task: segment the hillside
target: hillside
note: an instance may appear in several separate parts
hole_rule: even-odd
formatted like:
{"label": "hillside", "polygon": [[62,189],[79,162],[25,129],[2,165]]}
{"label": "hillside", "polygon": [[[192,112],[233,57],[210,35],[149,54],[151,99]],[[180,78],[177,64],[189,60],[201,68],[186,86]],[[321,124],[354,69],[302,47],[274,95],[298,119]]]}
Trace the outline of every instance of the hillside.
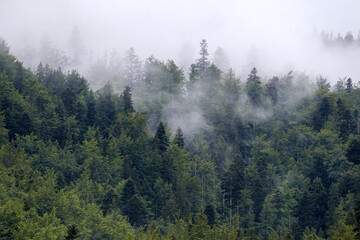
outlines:
{"label": "hillside", "polygon": [[313,81],[301,72],[292,72],[264,80],[255,67],[250,69],[247,79],[239,79],[231,69],[223,71],[208,60],[206,40],[201,41],[199,59],[191,65],[189,77],[173,61],[163,62],[150,56],[143,65],[131,58],[117,79],[109,79],[107,84],[97,91],[92,91],[87,80],[74,70],[67,73],[40,63],[35,73],[23,67],[22,63],[9,53],[9,46],[1,39],[0,47],[0,239],[360,239],[360,146],[359,123],[360,87],[350,78],[340,79],[333,88],[322,75]]}

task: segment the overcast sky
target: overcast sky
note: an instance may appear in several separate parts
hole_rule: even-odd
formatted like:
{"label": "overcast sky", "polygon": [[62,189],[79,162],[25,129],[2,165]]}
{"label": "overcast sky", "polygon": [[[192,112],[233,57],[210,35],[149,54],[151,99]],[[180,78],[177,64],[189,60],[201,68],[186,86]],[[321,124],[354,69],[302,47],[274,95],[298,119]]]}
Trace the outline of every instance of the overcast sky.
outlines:
{"label": "overcast sky", "polygon": [[259,51],[259,64],[271,75],[289,66],[301,71],[329,76],[332,80],[347,74],[359,76],[360,65],[349,64],[355,60],[360,61],[358,55],[350,51],[339,59],[338,55],[323,53],[319,46],[307,38],[315,30],[319,32],[323,30],[344,34],[351,30],[356,38],[360,29],[360,0],[224,0],[219,1],[207,0],[92,0],[0,0],[0,35],[14,48],[29,46],[37,47],[46,31],[57,45],[64,47],[74,26],[78,26],[82,37],[88,48],[95,52],[101,52],[115,48],[123,51],[133,46],[144,59],[152,54],[158,58],[179,60],[185,48],[196,56],[201,39],[207,39],[210,54],[219,46],[225,49],[229,55],[234,69],[241,69],[253,48]]}

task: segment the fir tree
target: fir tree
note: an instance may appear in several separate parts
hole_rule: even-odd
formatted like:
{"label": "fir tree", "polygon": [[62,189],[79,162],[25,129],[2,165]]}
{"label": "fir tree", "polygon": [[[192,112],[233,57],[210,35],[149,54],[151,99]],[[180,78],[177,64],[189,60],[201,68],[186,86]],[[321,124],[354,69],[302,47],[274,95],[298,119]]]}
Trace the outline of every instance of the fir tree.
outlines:
{"label": "fir tree", "polygon": [[24,69],[21,62],[17,61],[15,63],[15,74],[14,85],[15,89],[19,91],[21,94],[24,89],[25,85],[24,73]]}
{"label": "fir tree", "polygon": [[232,215],[232,211],[235,205],[237,207],[241,198],[241,190],[243,190],[245,186],[245,165],[243,160],[240,155],[237,155],[234,159],[229,168],[224,174],[222,179],[221,186],[224,197],[229,208],[230,217],[230,221],[231,223]]}
{"label": "fir tree", "polygon": [[346,153],[347,160],[354,163],[355,164],[359,164],[360,162],[360,136],[358,135],[350,137],[347,150]]}
{"label": "fir tree", "polygon": [[176,133],[173,140],[173,144],[176,144],[178,147],[183,148],[184,148],[185,144],[183,135],[182,131],[180,127],[178,127],[176,131]]}
{"label": "fir tree", "polygon": [[79,239],[80,237],[80,231],[77,224],[73,223],[68,226],[67,227],[67,236],[64,238],[67,240],[72,240]]}
{"label": "fir tree", "polygon": [[267,95],[271,100],[273,104],[273,105],[277,105],[278,103],[279,79],[278,77],[275,77],[271,78],[266,86],[266,93]]}
{"label": "fir tree", "polygon": [[142,64],[133,47],[132,47],[127,51],[126,51],[124,59],[124,68],[123,72],[124,80],[124,85],[128,85],[132,90],[136,87],[141,84],[142,77],[142,73],[143,69],[142,68]]}
{"label": "fir tree", "polygon": [[123,106],[123,112],[126,114],[131,114],[135,111],[133,107],[133,104],[131,96],[132,96],[131,90],[129,86],[126,86],[125,89],[122,94]]}
{"label": "fir tree", "polygon": [[0,38],[0,54],[8,54],[9,52],[10,47],[8,45],[6,41],[2,38]]}
{"label": "fir tree", "polygon": [[204,212],[208,220],[208,224],[211,226],[214,226],[215,222],[216,214],[215,207],[213,203],[209,203],[206,207]]}
{"label": "fir tree", "polygon": [[356,234],[357,239],[360,239],[360,196],[358,196],[357,200],[356,200],[354,209],[355,213],[355,219],[356,221],[354,231]]}
{"label": "fir tree", "polygon": [[246,92],[248,97],[249,97],[250,102],[253,107],[259,106],[261,103],[261,94],[262,90],[260,77],[257,74],[257,69],[255,68],[253,68],[249,76],[248,77],[245,88],[246,88]]}
{"label": "fir tree", "polygon": [[205,73],[206,69],[210,66],[210,61],[209,63],[208,56],[209,54],[207,48],[207,42],[204,38],[200,43],[200,50],[199,55],[200,53],[200,57],[197,61],[197,63],[196,65],[198,69],[201,74]]}
{"label": "fir tree", "polygon": [[195,222],[191,230],[191,239],[207,239],[207,237],[210,232],[210,227],[208,224],[208,220],[204,212],[203,208],[201,208],[199,213],[198,214],[195,219]]}
{"label": "fir tree", "polygon": [[92,90],[87,94],[85,101],[86,100],[87,113],[86,116],[86,122],[87,126],[94,126],[94,125],[96,122],[96,102],[94,94]]}
{"label": "fir tree", "polygon": [[313,123],[314,129],[319,132],[327,120],[329,115],[331,114],[331,107],[328,98],[325,96],[321,101],[318,107],[318,109],[314,112],[313,119]]}
{"label": "fir tree", "polygon": [[166,132],[164,124],[161,121],[160,124],[159,124],[154,138],[153,141],[154,148],[160,151],[160,153],[162,153],[166,152],[169,145],[169,140],[167,135]]}
{"label": "fir tree", "polygon": [[349,93],[347,94],[351,94],[353,87],[352,79],[350,78],[349,77],[346,81],[346,91]]}

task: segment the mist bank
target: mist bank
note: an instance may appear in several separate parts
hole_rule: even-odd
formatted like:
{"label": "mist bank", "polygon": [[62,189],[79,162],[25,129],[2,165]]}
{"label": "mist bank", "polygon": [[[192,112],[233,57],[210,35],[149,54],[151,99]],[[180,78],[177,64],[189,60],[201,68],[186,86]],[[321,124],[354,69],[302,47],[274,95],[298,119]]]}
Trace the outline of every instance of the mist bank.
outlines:
{"label": "mist bank", "polygon": [[[347,34],[334,37],[329,33],[296,33],[283,38],[269,38],[265,35],[252,42],[244,40],[235,45],[227,46],[224,40],[224,46],[216,46],[210,40],[208,45],[209,59],[214,62],[225,74],[230,68],[244,80],[254,66],[262,73],[264,78],[285,74],[291,71],[296,71],[305,73],[313,80],[319,75],[325,76],[331,84],[335,85],[339,78],[350,77],[356,82],[360,80],[360,70],[356,63],[360,61],[360,38]],[[46,32],[38,41],[30,43],[34,39],[22,42],[10,42],[6,39],[10,46],[12,52],[24,65],[35,71],[40,61],[44,65],[48,64],[52,68],[61,68],[65,71],[75,69],[89,80],[93,89],[98,89],[110,81],[116,81],[124,67],[129,49],[133,49],[134,53],[139,59],[139,63],[143,64],[149,56],[153,56],[162,61],[172,59],[184,72],[186,80],[190,71],[190,65],[195,62],[198,56],[198,41],[184,43],[173,48],[169,48],[167,54],[144,55],[144,52],[138,51],[138,46],[130,46],[126,49],[119,45],[114,47],[99,45],[94,48],[90,46],[80,27],[74,26],[63,40],[56,39]],[[31,36],[26,36],[25,39],[31,39]],[[258,39],[267,39],[262,42]]]}
{"label": "mist bank", "polygon": [[[61,50],[51,40],[50,36],[46,35],[41,43],[41,51],[30,54],[26,59],[33,62],[41,61],[41,68],[58,69],[65,73],[74,68],[87,79],[92,89],[96,90],[109,87],[116,93],[120,93],[129,85],[134,97],[134,105],[136,110],[148,114],[148,126],[153,133],[160,121],[167,122],[173,133],[180,126],[186,135],[192,136],[202,130],[214,127],[225,122],[229,115],[243,122],[251,123],[253,127],[272,119],[278,108],[290,110],[295,108],[306,99],[313,98],[316,89],[326,86],[327,91],[339,91],[344,90],[350,78],[352,88],[358,88],[359,84],[356,77],[351,77],[353,72],[359,69],[346,66],[346,62],[336,63],[339,59],[334,55],[341,55],[350,59],[360,50],[358,39],[324,37],[324,35],[312,35],[307,39],[318,45],[305,44],[319,49],[317,55],[305,57],[299,55],[299,59],[306,59],[315,66],[324,69],[324,73],[306,70],[302,71],[296,71],[292,64],[282,68],[274,63],[264,56],[264,52],[252,46],[247,56],[246,63],[239,70],[232,68],[233,64],[230,55],[222,48],[217,48],[213,55],[210,51],[210,44],[205,40],[201,40],[199,54],[193,59],[187,59],[187,70],[175,61],[171,60],[164,61],[153,56],[143,59],[138,54],[135,48],[131,48],[122,53],[115,49],[104,53],[102,57],[94,60],[90,59],[79,30],[76,26],[70,36],[66,51]],[[248,88],[254,71],[258,82],[254,90]],[[317,57],[326,56],[334,67],[328,67],[325,62],[317,61]],[[338,73],[339,69],[344,72],[338,78],[332,78],[334,72]],[[38,73],[40,68],[32,63],[31,71]],[[258,97],[257,104],[251,97],[254,93]],[[214,113],[218,120],[214,122]],[[301,69],[301,62],[297,65]],[[282,55],[277,55],[279,60]]]}

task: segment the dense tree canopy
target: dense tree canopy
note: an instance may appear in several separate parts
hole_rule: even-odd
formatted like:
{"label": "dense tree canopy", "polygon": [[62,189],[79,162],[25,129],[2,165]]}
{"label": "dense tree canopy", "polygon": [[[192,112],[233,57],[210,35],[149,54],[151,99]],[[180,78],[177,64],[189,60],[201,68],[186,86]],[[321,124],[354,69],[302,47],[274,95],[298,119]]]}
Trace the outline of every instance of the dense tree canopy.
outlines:
{"label": "dense tree canopy", "polygon": [[[123,67],[117,72],[118,76],[96,91],[90,89],[88,81],[75,70],[67,72],[51,68],[61,59],[62,53],[53,48],[49,39],[43,43],[51,59],[38,65],[37,71],[33,73],[9,53],[9,48],[5,41],[0,40],[0,239],[359,239],[360,158],[359,115],[360,90],[349,77],[336,86],[334,92],[325,78],[317,78],[317,84],[310,83],[304,74],[293,72],[266,80],[254,66],[244,83],[230,70],[223,73],[225,67],[209,63],[206,40],[202,40],[199,60],[192,65],[188,79],[174,61],[163,62],[152,56],[143,65],[132,47],[123,59]],[[80,51],[78,33],[74,32],[73,52]],[[74,65],[79,64],[78,59],[73,58]]]}

